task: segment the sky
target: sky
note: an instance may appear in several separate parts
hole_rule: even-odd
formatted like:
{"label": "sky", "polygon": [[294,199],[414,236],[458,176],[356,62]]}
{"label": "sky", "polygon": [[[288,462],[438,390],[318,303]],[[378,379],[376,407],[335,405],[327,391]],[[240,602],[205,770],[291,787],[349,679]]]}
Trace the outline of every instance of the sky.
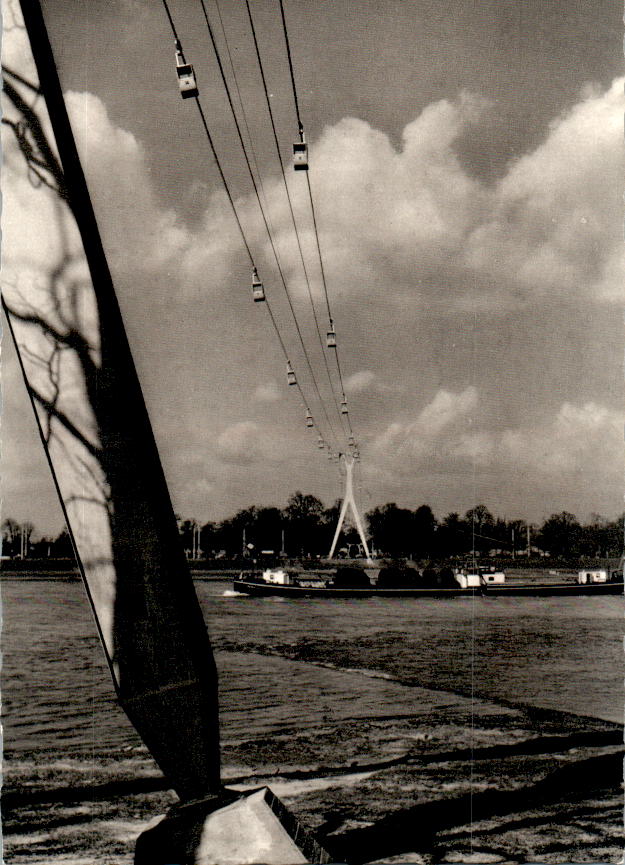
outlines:
{"label": "sky", "polygon": [[[623,511],[622,434],[622,246],[621,193],[623,90],[620,22],[613,4],[486,0],[482,2],[284,0],[300,106],[310,148],[310,170],[324,266],[353,428],[362,454],[357,487],[362,510],[391,500],[411,509],[428,502],[439,517],[483,503],[498,515],[540,522],[556,511],[614,516]],[[179,99],[172,38],[162,4],[142,0],[45,0],[43,5],[67,103],[175,508],[183,517],[217,521],[250,504],[283,506],[296,489],[316,494],[329,506],[341,493],[341,478],[305,424],[306,409],[286,382],[284,359],[263,305],[251,302],[251,270],[192,100]],[[173,0],[169,3],[187,58],[195,67],[205,114],[245,232],[302,387],[314,394],[232,122],[199,4]],[[331,398],[270,130],[244,4],[219,0],[252,136],[275,243],[330,419],[341,428]],[[3,340],[2,515],[32,521],[44,535],[63,525],[7,332]],[[312,291],[322,329],[327,319],[303,174],[287,168],[297,127],[277,0],[252,0],[251,5]],[[26,194],[19,164],[5,164],[3,189],[21,189],[25,235],[39,227],[37,190]],[[14,8],[4,8],[4,62],[23,65],[28,50]],[[5,233],[2,256],[20,256],[19,232]],[[205,3],[222,52],[224,44],[213,0]],[[325,428],[324,412],[311,395],[310,410]]]}

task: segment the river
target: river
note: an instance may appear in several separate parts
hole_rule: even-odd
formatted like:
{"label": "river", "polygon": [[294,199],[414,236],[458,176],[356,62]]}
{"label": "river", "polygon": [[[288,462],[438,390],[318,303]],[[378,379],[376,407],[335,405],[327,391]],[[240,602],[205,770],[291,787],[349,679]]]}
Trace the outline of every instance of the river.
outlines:
{"label": "river", "polygon": [[[422,735],[437,713],[448,719],[454,711],[457,731],[472,726],[481,740],[503,741],[510,733],[510,719],[534,706],[581,718],[573,726],[607,729],[623,716],[623,600],[619,597],[400,599],[253,599],[232,593],[226,578],[195,583],[219,665],[224,774],[233,777],[252,773],[260,766],[316,766],[337,761],[341,731],[353,728],[355,742],[366,724],[378,724],[379,734],[355,755],[375,761],[405,751],[407,718],[414,733],[420,717]],[[158,772],[117,704],[81,582],[58,579],[36,580],[22,577],[2,580],[4,772],[5,791],[58,790],[77,784],[98,786],[116,780],[158,777]],[[6,862],[47,861],[81,863],[80,855],[68,852],[62,840],[50,847],[50,832],[43,832],[41,859],[32,840],[45,825],[35,810],[16,818],[5,841],[13,855]],[[136,831],[138,809],[115,815],[118,848]],[[294,734],[302,741],[295,757],[274,745]],[[456,722],[461,712],[479,719],[477,724]],[[455,744],[453,726],[449,720],[448,744]],[[317,731],[328,732],[325,746]]]}

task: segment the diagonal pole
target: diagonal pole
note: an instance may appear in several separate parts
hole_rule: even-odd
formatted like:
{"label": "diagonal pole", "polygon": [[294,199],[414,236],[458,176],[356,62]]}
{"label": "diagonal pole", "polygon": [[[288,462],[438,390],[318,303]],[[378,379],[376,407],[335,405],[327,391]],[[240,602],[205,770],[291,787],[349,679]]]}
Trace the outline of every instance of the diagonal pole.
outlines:
{"label": "diagonal pole", "polygon": [[[181,800],[221,795],[217,673],[205,624],[182,548],[166,482],[128,341],[101,237],[71,127],[39,0],[21,0],[21,7],[58,154],[64,194],[55,189],[60,209],[67,203],[76,224],[62,211],[60,223],[79,235],[90,277],[73,285],[70,293],[62,267],[43,289],[34,281],[24,281],[19,292],[3,285],[3,302],[44,447],[120,704]],[[62,247],[63,262],[72,254]]]}
{"label": "diagonal pole", "polygon": [[[48,199],[41,204],[59,216],[57,246],[45,281],[25,277],[17,290],[8,280],[1,296],[32,407],[109,667],[118,700],[182,802],[140,835],[135,846],[135,865],[270,863],[286,865],[296,862],[329,863],[331,858],[267,787],[242,793],[224,788],[220,778],[217,673],[211,647],[185,555],[88,190],[76,148],[39,0],[21,0],[22,10],[59,157],[59,167],[43,158],[44,168],[56,178],[58,186],[44,182]],[[75,262],[88,265],[89,278],[72,280]],[[32,136],[44,129],[36,113],[27,119]],[[42,164],[38,153],[22,148],[29,166]],[[75,254],[67,238],[82,244],[81,253]],[[15,110],[24,115],[5,85],[5,91]]]}

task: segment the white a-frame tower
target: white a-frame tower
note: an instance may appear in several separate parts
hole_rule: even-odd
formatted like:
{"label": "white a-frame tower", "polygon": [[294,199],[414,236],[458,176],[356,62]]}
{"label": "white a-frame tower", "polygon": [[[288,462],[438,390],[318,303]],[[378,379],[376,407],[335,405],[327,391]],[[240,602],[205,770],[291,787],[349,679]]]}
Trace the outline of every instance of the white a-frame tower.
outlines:
{"label": "white a-frame tower", "polygon": [[329,555],[330,560],[333,557],[338,539],[344,522],[348,506],[350,507],[356,526],[359,535],[368,560],[366,561],[371,562],[371,558],[362,523],[355,501],[353,491],[353,472],[355,461],[351,455],[341,454],[340,457],[344,462],[346,470],[346,478],[345,493],[336,530]]}

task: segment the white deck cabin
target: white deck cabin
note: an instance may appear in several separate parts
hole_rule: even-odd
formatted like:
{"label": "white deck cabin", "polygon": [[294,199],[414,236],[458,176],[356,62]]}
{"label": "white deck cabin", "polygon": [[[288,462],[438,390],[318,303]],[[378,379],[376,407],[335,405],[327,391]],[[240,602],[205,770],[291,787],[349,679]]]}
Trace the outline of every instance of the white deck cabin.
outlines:
{"label": "white deck cabin", "polygon": [[505,572],[493,569],[488,569],[481,566],[471,568],[467,568],[463,570],[457,570],[454,577],[462,589],[471,588],[477,588],[482,585],[495,584],[505,584]]}
{"label": "white deck cabin", "polygon": [[280,567],[275,569],[266,569],[262,575],[263,580],[269,583],[277,585],[290,585],[292,581],[288,573]]}
{"label": "white deck cabin", "polygon": [[606,583],[608,579],[607,570],[603,569],[585,569],[578,572],[578,584]]}

